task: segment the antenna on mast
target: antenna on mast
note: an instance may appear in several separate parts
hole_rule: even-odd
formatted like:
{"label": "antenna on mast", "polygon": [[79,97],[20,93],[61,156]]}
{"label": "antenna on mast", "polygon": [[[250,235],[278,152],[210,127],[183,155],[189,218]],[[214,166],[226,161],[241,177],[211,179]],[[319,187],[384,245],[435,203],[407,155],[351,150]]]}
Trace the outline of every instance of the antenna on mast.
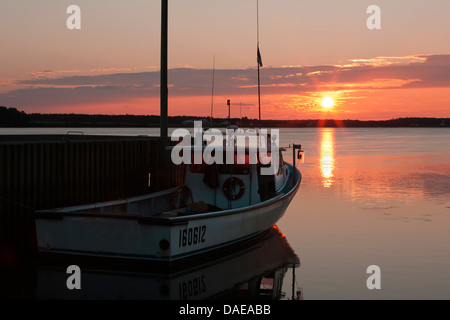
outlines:
{"label": "antenna on mast", "polygon": [[259,0],[255,1],[257,2],[257,45],[259,48]]}
{"label": "antenna on mast", "polygon": [[260,93],[260,67],[262,67],[263,66],[260,52],[259,45],[259,1],[257,0],[257,60],[258,80],[258,103],[259,117],[259,121],[261,121],[261,112]]}
{"label": "antenna on mast", "polygon": [[215,69],[215,55],[214,53],[213,61],[213,65],[212,82],[212,89],[211,106],[211,110],[210,125],[212,128],[213,124],[213,113],[214,95],[214,87]]}

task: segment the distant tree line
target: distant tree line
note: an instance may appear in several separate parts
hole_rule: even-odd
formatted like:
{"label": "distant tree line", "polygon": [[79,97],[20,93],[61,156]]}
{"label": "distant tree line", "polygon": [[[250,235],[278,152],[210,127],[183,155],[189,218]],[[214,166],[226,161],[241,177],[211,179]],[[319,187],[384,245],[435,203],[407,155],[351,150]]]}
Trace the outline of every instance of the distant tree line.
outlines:
{"label": "distant tree line", "polygon": [[318,119],[314,120],[261,120],[260,125],[267,127],[343,127],[415,127],[441,127],[450,126],[450,118],[417,118],[409,117],[407,118],[401,118],[386,120],[336,120],[330,119],[322,120]]}
{"label": "distant tree line", "polygon": [[[160,117],[156,115],[110,115],[70,114],[52,114],[32,113],[28,114],[15,108],[8,108],[0,105],[0,127],[159,127],[160,123]],[[233,118],[229,120],[225,118],[213,118],[213,125],[218,127],[227,125],[228,123],[237,124],[243,127],[312,127],[442,127],[446,126],[450,127],[450,118],[414,118],[410,117],[376,121],[348,120],[334,120],[330,119],[324,120],[264,120],[250,119],[245,117],[241,119]],[[203,120],[204,123],[209,124],[211,119],[208,117],[204,118],[196,116],[171,116],[169,119],[169,126],[173,127],[188,126],[192,127],[192,120]]]}
{"label": "distant tree line", "polygon": [[7,108],[3,106],[0,106],[0,127],[17,127],[28,126],[29,124],[29,120],[28,116],[25,112],[21,111],[19,111],[15,108]]}

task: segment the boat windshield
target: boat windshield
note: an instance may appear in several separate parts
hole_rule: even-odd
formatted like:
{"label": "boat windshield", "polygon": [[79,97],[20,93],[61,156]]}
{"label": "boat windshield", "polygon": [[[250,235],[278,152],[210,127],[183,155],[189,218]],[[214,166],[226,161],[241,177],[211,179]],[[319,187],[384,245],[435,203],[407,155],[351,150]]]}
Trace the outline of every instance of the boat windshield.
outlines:
{"label": "boat windshield", "polygon": [[[231,164],[226,163],[226,155],[224,154],[223,160],[223,164],[218,164],[218,172],[221,174],[230,174],[245,175],[249,174],[250,170],[250,166],[253,164],[259,164],[258,157],[254,154],[244,153],[246,154],[236,153],[234,155],[234,162]],[[204,173],[205,169],[208,165],[203,158],[201,164],[194,164],[194,159],[192,156],[192,163],[190,166],[190,173]],[[250,161],[251,157],[254,160]]]}

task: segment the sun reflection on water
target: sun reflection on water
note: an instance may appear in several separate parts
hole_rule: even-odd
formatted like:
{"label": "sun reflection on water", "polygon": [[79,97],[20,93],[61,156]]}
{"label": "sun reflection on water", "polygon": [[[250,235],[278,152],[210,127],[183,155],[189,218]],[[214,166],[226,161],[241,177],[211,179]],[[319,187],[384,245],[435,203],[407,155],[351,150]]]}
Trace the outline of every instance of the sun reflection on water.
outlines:
{"label": "sun reflection on water", "polygon": [[320,167],[322,179],[322,183],[323,187],[327,188],[331,187],[334,182],[334,171],[335,167],[334,150],[334,131],[326,129],[321,132],[320,153]]}

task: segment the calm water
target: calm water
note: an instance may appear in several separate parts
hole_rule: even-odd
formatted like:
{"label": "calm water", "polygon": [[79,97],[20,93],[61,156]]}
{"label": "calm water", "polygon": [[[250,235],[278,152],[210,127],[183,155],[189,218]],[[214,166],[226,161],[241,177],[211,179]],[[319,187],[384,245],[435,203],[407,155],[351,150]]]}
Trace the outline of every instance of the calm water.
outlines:
{"label": "calm water", "polygon": [[[291,270],[284,274],[282,288],[286,299],[291,297],[292,284],[303,291],[303,299],[450,299],[450,128],[367,128],[363,129],[345,128],[310,128],[306,129],[280,129],[281,146],[300,142],[306,151],[306,162],[298,165],[303,177],[300,189],[278,226],[302,264],[295,271],[295,281]],[[88,134],[136,135],[140,134],[157,135],[159,129],[76,129]],[[369,265],[378,265],[381,270],[381,289],[369,290],[365,284],[369,275],[366,271]],[[0,129],[0,134],[43,133],[65,134],[70,129]],[[211,270],[204,273],[193,273],[184,283],[195,285],[197,280],[197,288],[203,288],[205,274]],[[286,160],[290,161],[290,153],[285,153]],[[178,288],[182,291],[183,283],[178,283]],[[202,298],[200,294],[191,298]]]}
{"label": "calm water", "polygon": [[[301,189],[279,225],[303,263],[297,272],[299,284],[303,287],[305,299],[450,299],[450,130],[445,128],[425,129],[390,129],[374,128],[370,129],[343,129],[289,130],[282,136],[296,138],[302,142],[308,153],[305,163],[300,166],[303,176]],[[368,290],[366,284],[367,277],[366,270],[369,265],[378,265],[381,269],[381,290]]]}

